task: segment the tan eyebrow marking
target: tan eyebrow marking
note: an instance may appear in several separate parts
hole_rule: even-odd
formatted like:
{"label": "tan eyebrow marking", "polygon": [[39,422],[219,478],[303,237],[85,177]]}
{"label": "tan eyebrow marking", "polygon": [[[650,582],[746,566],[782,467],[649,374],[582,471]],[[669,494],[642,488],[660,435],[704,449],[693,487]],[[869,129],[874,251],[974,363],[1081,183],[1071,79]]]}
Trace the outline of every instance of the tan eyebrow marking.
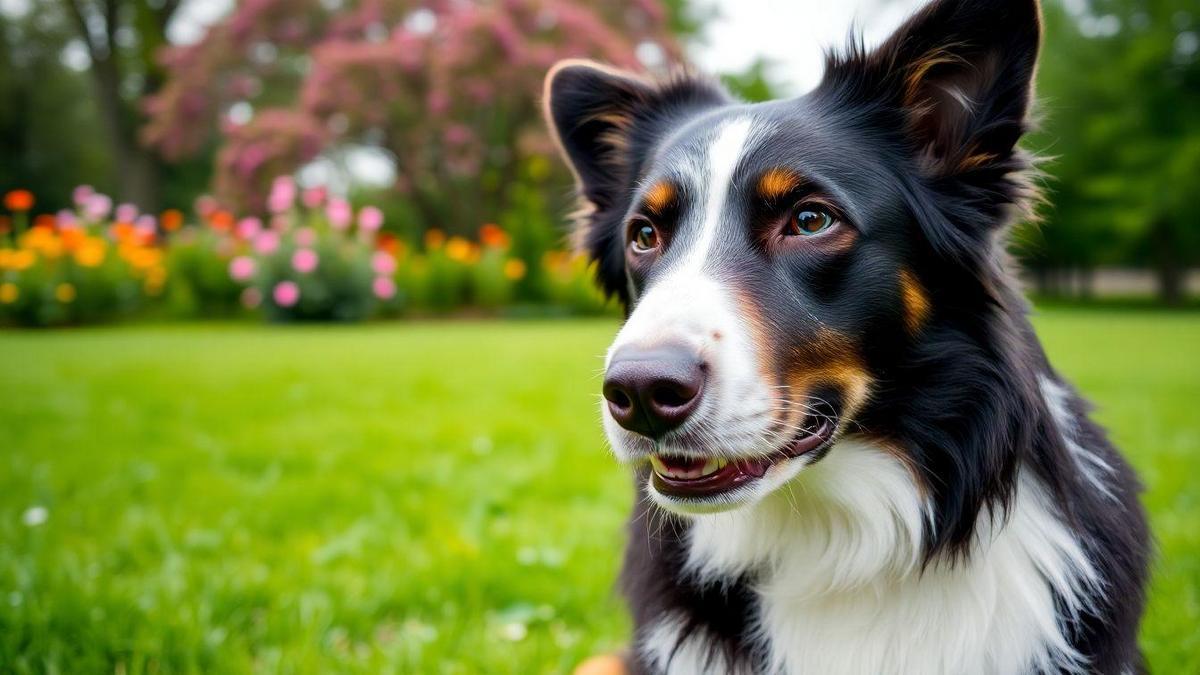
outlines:
{"label": "tan eyebrow marking", "polygon": [[904,310],[904,321],[909,332],[915,334],[924,324],[928,318],[931,308],[929,299],[924,289],[908,269],[901,269],[899,276],[899,281],[901,292],[901,298]]}
{"label": "tan eyebrow marking", "polygon": [[661,215],[675,202],[677,195],[677,190],[674,184],[668,181],[660,181],[651,186],[643,198],[644,207],[648,210],[657,215]]}
{"label": "tan eyebrow marking", "polygon": [[776,167],[767,170],[759,178],[757,188],[759,196],[765,199],[772,200],[784,197],[804,183],[803,177],[791,169],[780,167]]}

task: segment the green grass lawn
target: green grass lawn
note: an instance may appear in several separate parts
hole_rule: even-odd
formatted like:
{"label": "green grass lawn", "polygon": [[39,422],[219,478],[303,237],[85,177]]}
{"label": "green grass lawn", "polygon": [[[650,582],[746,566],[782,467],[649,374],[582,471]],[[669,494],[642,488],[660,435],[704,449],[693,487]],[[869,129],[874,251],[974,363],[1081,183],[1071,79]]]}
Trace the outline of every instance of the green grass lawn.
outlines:
{"label": "green grass lawn", "polygon": [[[395,324],[358,327],[148,326],[0,334],[0,671],[83,673],[223,672],[512,673],[563,672],[585,655],[622,644],[628,624],[613,586],[632,485],[607,454],[598,423],[599,357],[616,327],[611,321]],[[1200,358],[1200,314],[1055,310],[1037,320],[1053,358],[1100,406],[1099,414],[1145,477],[1160,553],[1142,641],[1156,673],[1200,673]]]}

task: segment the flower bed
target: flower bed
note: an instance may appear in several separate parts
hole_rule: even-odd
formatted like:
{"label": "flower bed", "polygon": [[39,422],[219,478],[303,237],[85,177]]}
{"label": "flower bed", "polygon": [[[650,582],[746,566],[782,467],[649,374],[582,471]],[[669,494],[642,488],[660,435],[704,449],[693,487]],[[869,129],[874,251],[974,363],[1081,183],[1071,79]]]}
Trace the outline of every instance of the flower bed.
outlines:
{"label": "flower bed", "polygon": [[[0,238],[0,323],[39,326],[102,322],[131,314],[162,293],[167,275],[159,242],[160,218],[139,212],[127,203],[114,208],[111,199],[84,186],[75,191],[75,209],[29,219],[35,198],[27,192],[18,189],[7,194],[4,205],[12,215],[5,222]],[[181,219],[177,213],[163,214],[163,222],[177,222]]]}
{"label": "flower bed", "polygon": [[75,191],[75,209],[28,220],[34,197],[25,191],[10,192],[5,204],[12,217],[0,221],[0,322],[25,325],[53,325],[106,321],[150,307],[175,317],[214,317],[258,314],[272,321],[356,321],[370,318],[467,312],[503,313],[518,305],[561,313],[599,313],[609,307],[595,288],[585,260],[561,251],[525,252],[530,246],[515,246],[511,235],[495,224],[481,225],[475,237],[452,236],[430,229],[419,242],[405,242],[385,230],[383,211],[370,205],[359,208],[319,187],[301,190],[289,176],[275,180],[268,198],[268,215],[239,217],[206,196],[196,203],[197,222],[185,225],[181,211],[167,211],[157,217],[139,213],[130,205],[113,206],[112,199],[83,186]]}

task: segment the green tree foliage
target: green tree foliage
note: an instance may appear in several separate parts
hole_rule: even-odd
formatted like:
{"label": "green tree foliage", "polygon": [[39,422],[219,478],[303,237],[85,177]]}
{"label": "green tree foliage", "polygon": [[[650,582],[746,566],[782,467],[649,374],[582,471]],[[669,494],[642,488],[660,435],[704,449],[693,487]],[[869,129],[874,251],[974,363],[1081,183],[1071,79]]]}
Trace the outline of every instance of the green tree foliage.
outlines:
{"label": "green tree foliage", "polygon": [[0,193],[16,188],[27,188],[38,195],[38,210],[47,211],[66,206],[72,186],[84,182],[96,182],[101,189],[111,189],[106,150],[91,130],[99,122],[86,82],[81,74],[62,65],[61,52],[70,32],[59,21],[35,20],[32,12],[21,16],[0,15],[0,115]]}
{"label": "green tree foliage", "polygon": [[1045,5],[1047,40],[1039,77],[1044,131],[1033,138],[1031,146],[1052,158],[1043,166],[1051,177],[1045,224],[1025,233],[1024,255],[1047,281],[1047,270],[1069,268],[1089,270],[1101,265],[1149,265],[1157,271],[1162,298],[1172,303],[1181,300],[1183,272],[1200,261],[1200,108],[1200,9],[1193,0],[1095,0],[1069,3],[1056,0]]}

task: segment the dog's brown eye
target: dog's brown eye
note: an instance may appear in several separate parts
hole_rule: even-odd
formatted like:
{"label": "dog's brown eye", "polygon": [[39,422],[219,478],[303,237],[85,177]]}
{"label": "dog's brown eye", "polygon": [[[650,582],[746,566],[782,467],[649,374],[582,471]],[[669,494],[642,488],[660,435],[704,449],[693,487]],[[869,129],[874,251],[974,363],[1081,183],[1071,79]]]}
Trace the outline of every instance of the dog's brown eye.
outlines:
{"label": "dog's brown eye", "polygon": [[659,245],[659,237],[657,229],[648,221],[639,219],[633,222],[631,226],[631,244],[635,252],[648,252],[656,249]]}
{"label": "dog's brown eye", "polygon": [[828,229],[834,224],[835,220],[829,212],[818,206],[802,205],[794,211],[785,230],[785,235],[794,236],[809,236],[818,234]]}

